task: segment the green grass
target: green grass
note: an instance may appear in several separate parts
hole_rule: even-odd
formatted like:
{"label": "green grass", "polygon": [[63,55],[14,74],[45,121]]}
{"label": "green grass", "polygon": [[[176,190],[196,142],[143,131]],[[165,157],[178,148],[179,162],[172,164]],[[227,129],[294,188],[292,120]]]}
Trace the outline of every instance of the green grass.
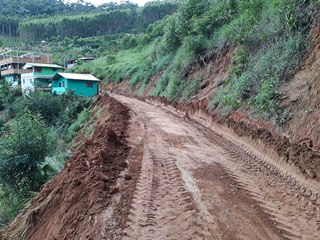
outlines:
{"label": "green grass", "polygon": [[149,66],[149,57],[152,49],[151,45],[148,45],[144,47],[139,47],[131,49],[126,50],[122,50],[118,52],[112,57],[112,61],[110,61],[110,56],[103,57],[95,61],[85,64],[78,66],[73,70],[76,72],[89,72],[93,74],[97,77],[107,82],[119,83],[125,79],[130,79],[130,83],[132,86],[136,86],[138,82],[143,81],[151,75],[152,70]]}
{"label": "green grass", "polygon": [[75,122],[72,123],[69,127],[65,136],[64,137],[65,142],[70,143],[78,133],[82,126],[89,120],[90,116],[90,112],[89,110],[85,108],[78,116]]}
{"label": "green grass", "polygon": [[243,65],[242,51],[234,57],[236,63],[229,69],[229,78],[225,87],[217,92],[213,97],[210,103],[210,107],[212,110],[218,107],[223,112],[225,112],[240,108],[248,108],[253,114],[266,119],[281,114],[282,110],[278,106],[280,94],[277,90],[282,82],[284,82],[285,78],[291,76],[294,72],[296,67],[299,63],[302,56],[301,48],[302,38],[301,34],[289,35],[277,39],[272,43],[263,46],[257,51],[253,53],[246,51],[249,57],[247,57],[248,61],[244,69]]}

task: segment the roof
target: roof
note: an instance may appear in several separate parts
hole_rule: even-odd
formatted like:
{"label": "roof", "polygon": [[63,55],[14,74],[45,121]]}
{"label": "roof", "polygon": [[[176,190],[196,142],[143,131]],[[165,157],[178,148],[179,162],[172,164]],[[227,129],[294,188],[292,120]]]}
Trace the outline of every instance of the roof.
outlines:
{"label": "roof", "polygon": [[88,56],[84,57],[81,57],[80,60],[96,60],[96,57],[94,56]]}
{"label": "roof", "polygon": [[52,80],[56,80],[59,79],[59,75],[60,76],[69,80],[73,80],[88,81],[101,81],[92,75],[90,74],[83,74],[67,73],[57,73],[52,79]]}
{"label": "roof", "polygon": [[64,67],[61,66],[56,64],[50,64],[34,63],[26,63],[23,68],[24,70],[31,67],[42,67],[55,68],[59,68],[63,69]]}

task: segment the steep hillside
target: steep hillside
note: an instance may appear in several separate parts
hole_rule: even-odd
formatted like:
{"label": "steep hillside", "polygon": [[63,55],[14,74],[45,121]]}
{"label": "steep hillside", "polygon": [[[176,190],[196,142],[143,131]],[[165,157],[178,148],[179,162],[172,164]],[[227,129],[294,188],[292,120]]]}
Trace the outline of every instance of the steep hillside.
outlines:
{"label": "steep hillside", "polygon": [[312,39],[310,48],[303,61],[302,62],[300,67],[292,78],[280,88],[287,98],[283,100],[282,105],[284,107],[291,113],[291,119],[284,125],[284,130],[288,137],[295,142],[305,143],[315,151],[320,152],[320,83],[319,79],[320,59],[320,20],[319,17],[312,31]]}
{"label": "steep hillside", "polygon": [[[129,117],[127,108],[114,100],[106,97],[100,97],[95,106],[102,109],[99,118],[92,116],[91,124],[97,125],[91,138],[86,140],[75,149],[72,157],[63,171],[41,188],[41,192],[31,201],[30,206],[24,209],[13,223],[9,225],[5,232],[0,233],[0,239],[95,239],[100,239],[102,231],[109,240],[114,238],[109,234],[116,234],[118,228],[124,224],[125,219],[121,218],[122,214],[127,214],[128,208],[127,200],[130,199],[129,196],[119,196],[119,186],[128,188],[132,185],[121,186],[119,181],[123,181],[123,176],[120,175],[127,166],[126,159],[129,149],[125,139]],[[106,221],[109,214],[113,221]],[[121,188],[121,191],[128,190]]]}
{"label": "steep hillside", "polygon": [[[206,111],[223,119],[227,117],[236,123],[241,121],[245,125],[251,124],[267,131],[270,136],[269,142],[276,151],[288,161],[293,162],[310,177],[319,178],[320,174],[317,167],[320,139],[318,96],[319,88],[318,77],[319,7],[318,1],[288,1],[284,0],[270,1],[214,1],[188,0],[182,2],[177,13],[149,26],[144,34],[135,36],[135,44],[116,51],[92,64],[78,66],[74,71],[92,72],[107,81],[116,84],[119,92],[141,96],[159,96],[171,101],[176,101],[183,105],[188,104],[199,106]],[[289,144],[291,150],[279,149],[281,144]],[[309,160],[310,166],[305,165]]]}
{"label": "steep hillside", "polygon": [[[71,71],[93,74],[102,80],[101,87],[109,89],[111,85],[117,94],[112,98],[100,95],[96,104],[102,109],[101,115],[93,117],[91,130],[96,127],[92,137],[84,140],[78,135],[79,143],[65,169],[43,187],[30,204],[0,235],[0,239],[13,239],[18,236],[27,239],[186,239],[238,239],[240,235],[245,239],[317,239],[320,233],[320,80],[320,3],[316,0],[182,0],[170,5],[168,1],[151,3],[138,11],[135,7],[110,9],[67,17],[34,18],[30,21],[19,22],[21,36],[33,41],[48,37],[48,42],[35,46],[39,49],[53,52],[56,59],[75,58],[85,55],[99,55],[98,60],[87,63],[79,61]],[[88,23],[94,23],[91,28],[82,28]],[[114,24],[104,26],[109,20]]]}

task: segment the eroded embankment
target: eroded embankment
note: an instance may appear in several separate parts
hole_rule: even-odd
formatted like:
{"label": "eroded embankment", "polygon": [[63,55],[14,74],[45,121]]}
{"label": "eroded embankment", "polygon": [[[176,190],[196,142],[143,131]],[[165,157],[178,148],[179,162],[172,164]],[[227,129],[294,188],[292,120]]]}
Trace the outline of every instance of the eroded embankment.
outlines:
{"label": "eroded embankment", "polygon": [[1,233],[0,239],[60,239],[100,239],[104,237],[108,239],[115,239],[109,234],[117,234],[116,229],[121,229],[126,220],[123,216],[127,216],[129,209],[126,207],[130,198],[130,191],[126,191],[126,199],[121,195],[124,191],[118,188],[130,188],[130,184],[119,184],[119,182],[130,179],[122,174],[127,167],[126,159],[129,151],[126,141],[126,132],[128,127],[129,115],[128,108],[111,98],[107,97],[99,97],[96,104],[103,110],[100,117],[95,121],[96,127],[92,137],[79,146],[64,170],[49,182],[43,186],[40,192],[31,202],[30,206],[23,210],[16,220]]}
{"label": "eroded embankment", "polygon": [[244,137],[239,137],[229,128],[211,121],[212,116],[207,113],[198,111],[187,114],[169,105],[165,105],[158,102],[141,101],[132,98],[116,95],[116,99],[129,106],[133,114],[133,119],[140,123],[134,132],[139,133],[143,148],[142,168],[131,210],[125,239],[280,239],[302,239],[311,240],[318,239],[319,234],[320,200],[319,182],[305,179],[297,169],[281,160],[268,149],[259,147],[259,141]]}
{"label": "eroded embankment", "polygon": [[235,112],[225,118],[209,112],[208,107],[208,100],[206,99],[201,100],[181,103],[174,101],[170,102],[166,98],[154,97],[148,97],[144,100],[159,103],[166,106],[170,106],[179,111],[185,114],[186,118],[193,116],[195,120],[200,120],[200,123],[204,122],[211,123],[209,122],[218,123],[232,129],[239,137],[247,137],[252,140],[261,144],[265,147],[272,150],[287,163],[291,163],[300,170],[303,175],[308,178],[320,181],[320,153],[311,148],[308,144],[303,142],[299,144],[290,142],[288,138],[280,135],[274,131],[272,126],[267,126],[262,122],[250,118],[244,114],[237,112]]}

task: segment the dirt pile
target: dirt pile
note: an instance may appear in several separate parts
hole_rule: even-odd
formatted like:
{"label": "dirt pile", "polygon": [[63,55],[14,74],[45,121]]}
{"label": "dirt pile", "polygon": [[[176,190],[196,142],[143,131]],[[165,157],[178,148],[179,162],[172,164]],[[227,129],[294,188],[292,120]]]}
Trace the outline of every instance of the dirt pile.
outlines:
{"label": "dirt pile", "polygon": [[[25,239],[40,240],[44,239],[48,240],[53,239],[102,239],[102,237],[109,238],[109,230],[119,228],[125,219],[121,219],[123,208],[123,200],[119,181],[126,178],[121,174],[127,167],[126,159],[129,152],[129,148],[126,143],[126,134],[129,118],[129,110],[124,106],[113,99],[108,97],[99,97],[97,103],[103,110],[101,116],[96,121],[96,127],[91,139],[86,140],[82,146],[75,153],[63,171],[49,182],[42,187],[41,191],[32,201],[29,207],[27,207],[5,231],[1,233],[0,239]],[[117,215],[117,217],[109,221],[111,215]],[[118,201],[114,200],[116,197]]]}

